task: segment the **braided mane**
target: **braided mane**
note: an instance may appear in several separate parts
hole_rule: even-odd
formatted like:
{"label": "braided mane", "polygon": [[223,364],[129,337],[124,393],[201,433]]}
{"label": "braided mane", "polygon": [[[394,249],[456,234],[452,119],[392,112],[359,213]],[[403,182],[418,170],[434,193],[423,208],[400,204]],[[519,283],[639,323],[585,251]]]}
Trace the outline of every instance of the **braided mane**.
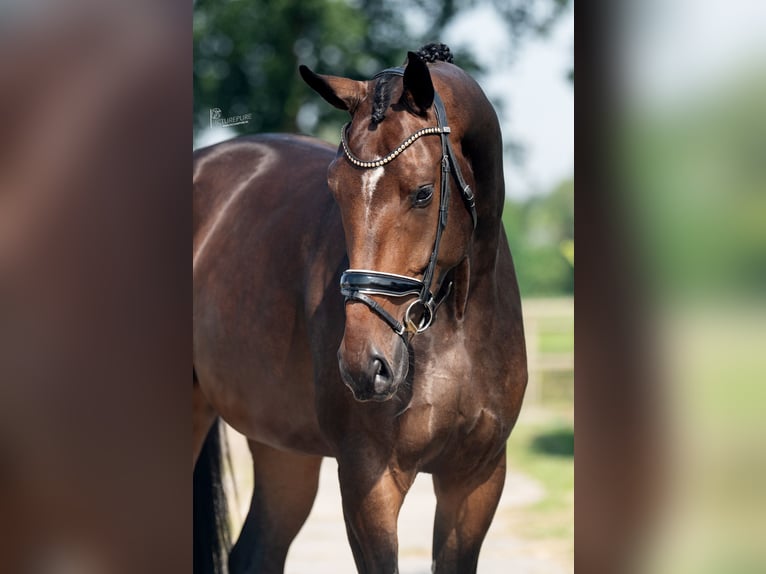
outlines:
{"label": "braided mane", "polygon": [[392,85],[390,81],[392,77],[391,75],[386,75],[379,78],[378,82],[376,83],[371,116],[372,123],[376,124],[382,122],[385,117],[385,113],[390,103],[391,97],[391,91]]}
{"label": "braided mane", "polygon": [[423,60],[428,63],[432,63],[436,61],[441,61],[451,63],[453,63],[453,56],[448,46],[442,43],[429,43],[420,48],[416,53]]}

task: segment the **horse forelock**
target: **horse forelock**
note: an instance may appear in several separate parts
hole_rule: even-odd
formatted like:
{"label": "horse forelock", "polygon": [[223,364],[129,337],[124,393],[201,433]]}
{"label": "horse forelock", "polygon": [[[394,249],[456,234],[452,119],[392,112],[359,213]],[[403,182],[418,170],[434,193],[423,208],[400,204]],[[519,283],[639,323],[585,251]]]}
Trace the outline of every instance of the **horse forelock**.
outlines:
{"label": "horse forelock", "polygon": [[371,120],[373,124],[377,124],[383,121],[385,117],[386,111],[391,101],[393,83],[391,81],[392,75],[388,74],[379,78],[375,86],[371,115]]}

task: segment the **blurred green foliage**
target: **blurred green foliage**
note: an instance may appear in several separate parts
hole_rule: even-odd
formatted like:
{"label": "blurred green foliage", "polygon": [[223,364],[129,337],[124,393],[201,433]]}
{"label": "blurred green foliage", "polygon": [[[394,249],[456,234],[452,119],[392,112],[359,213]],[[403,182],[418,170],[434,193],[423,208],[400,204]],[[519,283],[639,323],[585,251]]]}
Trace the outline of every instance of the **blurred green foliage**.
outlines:
{"label": "blurred green foliage", "polygon": [[626,207],[636,223],[642,239],[644,260],[650,266],[651,276],[666,293],[690,295],[754,295],[766,293],[766,73],[738,72],[735,79],[711,91],[691,94],[681,104],[635,112],[625,129],[625,151],[622,159],[630,192]]}
{"label": "blurred green foliage", "polygon": [[[320,72],[361,79],[373,76],[378,70],[404,62],[408,50],[415,50],[429,42],[439,41],[443,30],[462,13],[485,3],[494,7],[506,25],[514,51],[527,37],[545,34],[572,0],[387,0],[196,0],[194,4],[193,39],[194,138],[209,125],[211,108],[221,108],[223,118],[251,113],[251,121],[233,128],[238,134],[270,132],[305,132],[337,143],[339,127],[347,120],[347,113],[334,109],[314,95],[296,72],[300,63]],[[545,197],[507,204],[504,218],[524,295],[572,294],[573,272],[566,256],[572,247],[562,243],[573,238],[572,206],[573,186],[570,180]],[[456,63],[477,76],[484,71],[469,53],[452,46]],[[506,137],[506,154],[518,154],[517,144]],[[497,54],[500,59],[512,58],[514,54]],[[501,115],[505,112],[497,102],[493,102]]]}
{"label": "blurred green foliage", "polygon": [[524,201],[507,199],[503,214],[503,221],[517,271],[522,297],[572,294],[574,290],[573,248],[574,234],[574,181],[569,179],[562,182],[548,194],[532,196]]}
{"label": "blurred green foliage", "polygon": [[[336,138],[337,127],[345,121],[345,114],[332,109],[312,96],[297,73],[298,64],[304,64],[318,71],[360,79],[368,78],[381,69],[402,63],[408,50],[415,50],[429,42],[438,42],[444,29],[462,12],[482,3],[474,0],[320,0],[195,0],[194,5],[193,38],[194,72],[193,78],[195,135],[209,124],[209,108],[221,108],[224,117],[252,113],[252,121],[236,128],[239,133],[306,131],[315,135]],[[514,46],[530,35],[545,34],[572,0],[483,0],[495,8],[505,23]],[[453,50],[458,65],[471,72],[482,71],[466,51]]]}

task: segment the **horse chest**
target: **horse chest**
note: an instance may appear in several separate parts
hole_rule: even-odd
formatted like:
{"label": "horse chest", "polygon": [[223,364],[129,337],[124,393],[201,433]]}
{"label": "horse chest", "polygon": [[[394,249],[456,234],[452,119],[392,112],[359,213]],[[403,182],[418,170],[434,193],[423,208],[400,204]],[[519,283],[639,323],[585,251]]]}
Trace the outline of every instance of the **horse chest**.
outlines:
{"label": "horse chest", "polygon": [[409,407],[400,417],[396,439],[398,455],[403,458],[419,459],[420,463],[451,458],[457,456],[467,460],[482,458],[484,454],[502,447],[508,435],[509,425],[501,410],[493,405],[489,394],[478,385],[471,389],[466,388],[467,381],[456,382],[454,378],[440,377],[432,377],[414,395]]}

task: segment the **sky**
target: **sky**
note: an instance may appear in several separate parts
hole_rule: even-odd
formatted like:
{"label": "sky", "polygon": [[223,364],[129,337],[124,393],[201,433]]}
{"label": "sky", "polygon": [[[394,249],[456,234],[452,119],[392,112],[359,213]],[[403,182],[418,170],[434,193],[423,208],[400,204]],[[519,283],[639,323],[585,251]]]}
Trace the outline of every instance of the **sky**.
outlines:
{"label": "sky", "polygon": [[712,89],[748,68],[763,70],[766,59],[766,3],[762,0],[706,0],[702,10],[696,0],[666,0],[660,4],[658,0],[648,0],[635,5],[625,16],[623,39],[625,43],[623,69],[627,71],[623,79],[625,96],[638,105],[685,105],[688,98],[701,90]]}
{"label": "sky", "polygon": [[[506,195],[518,199],[549,192],[564,179],[574,176],[574,88],[566,77],[573,64],[574,44],[574,10],[572,6],[561,17],[546,37],[527,39],[512,59],[508,30],[489,3],[481,3],[476,7],[464,12],[445,30],[443,41],[453,47],[460,46],[470,50],[478,61],[485,65],[489,72],[486,76],[477,78],[492,102],[503,102],[500,118],[504,140],[517,141],[524,149],[524,162],[518,165],[507,159],[505,165]],[[222,127],[202,132],[195,143],[198,148],[232,137],[232,132]]]}
{"label": "sky", "polygon": [[571,5],[546,37],[527,39],[512,58],[498,58],[497,54],[512,54],[507,29],[491,5],[482,4],[461,15],[445,32],[445,43],[469,49],[479,62],[487,66],[489,73],[478,79],[491,100],[503,102],[500,118],[504,139],[515,141],[523,146],[525,158],[521,166],[505,160],[506,195],[518,199],[547,192],[574,173],[574,87],[565,77],[573,65],[574,49],[574,9]]}
{"label": "sky", "polygon": [[[512,59],[508,31],[488,1],[463,13],[447,29],[442,40],[451,46],[468,48],[491,72],[478,80],[492,100],[502,102],[501,122],[504,138],[522,144],[526,157],[522,166],[506,161],[506,192],[511,197],[520,199],[549,191],[561,181],[574,174],[574,87],[565,77],[573,62],[574,42],[574,6],[570,6],[546,37],[527,39]],[[625,89],[629,97],[650,103],[677,101],[683,103],[688,95],[705,86],[715,86],[739,66],[766,61],[766,0],[708,0],[702,11],[695,0],[645,0],[623,11],[625,20],[621,39],[625,44]],[[232,136],[225,131],[202,134],[196,145],[206,145]],[[417,17],[410,19],[417,28]],[[507,55],[498,59],[497,54]]]}

